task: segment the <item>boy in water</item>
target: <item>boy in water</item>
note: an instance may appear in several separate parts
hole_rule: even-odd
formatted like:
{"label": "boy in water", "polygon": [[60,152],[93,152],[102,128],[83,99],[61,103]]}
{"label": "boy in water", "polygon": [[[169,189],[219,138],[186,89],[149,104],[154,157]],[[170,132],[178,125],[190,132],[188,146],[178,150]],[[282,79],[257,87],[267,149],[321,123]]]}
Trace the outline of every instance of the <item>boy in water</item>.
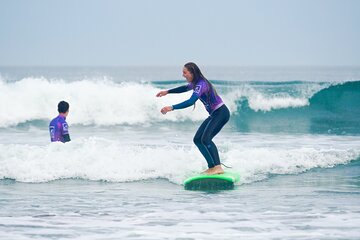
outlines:
{"label": "boy in water", "polygon": [[51,142],[61,141],[63,143],[71,141],[69,134],[68,127],[68,125],[66,121],[66,118],[69,112],[69,103],[68,103],[64,101],[60,101],[58,105],[58,109],[59,115],[50,122],[49,127]]}

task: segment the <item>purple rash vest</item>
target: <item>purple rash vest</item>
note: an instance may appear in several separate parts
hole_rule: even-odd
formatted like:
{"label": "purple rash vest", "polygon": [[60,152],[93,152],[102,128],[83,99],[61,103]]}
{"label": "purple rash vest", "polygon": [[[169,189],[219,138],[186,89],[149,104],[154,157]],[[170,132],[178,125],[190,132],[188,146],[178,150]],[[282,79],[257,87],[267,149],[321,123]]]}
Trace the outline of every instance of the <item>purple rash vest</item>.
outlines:
{"label": "purple rash vest", "polygon": [[68,125],[66,121],[66,118],[60,115],[59,116],[55,118],[50,122],[49,129],[50,134],[51,142],[57,142],[55,141],[65,142],[64,138],[64,134],[65,135],[69,134],[68,127]]}
{"label": "purple rash vest", "polygon": [[210,114],[224,104],[223,101],[219,95],[215,93],[214,88],[211,92],[209,86],[205,80],[202,79],[198,81],[199,82],[195,85],[195,89],[193,83],[189,83],[187,86],[188,91],[189,90],[193,89],[193,95],[196,95],[201,101],[204,105],[209,114]]}

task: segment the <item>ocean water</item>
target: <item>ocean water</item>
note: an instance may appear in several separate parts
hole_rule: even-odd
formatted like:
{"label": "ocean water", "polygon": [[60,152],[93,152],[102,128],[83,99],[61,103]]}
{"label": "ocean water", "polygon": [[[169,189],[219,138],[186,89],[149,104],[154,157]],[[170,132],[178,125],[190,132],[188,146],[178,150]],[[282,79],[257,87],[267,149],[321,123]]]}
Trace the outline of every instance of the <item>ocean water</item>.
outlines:
{"label": "ocean water", "polygon": [[[207,114],[200,102],[194,107],[161,115],[161,107],[185,100],[192,93],[174,94],[159,98],[154,97],[159,90],[171,88],[186,83],[181,77],[181,67],[0,67],[0,239],[269,239],[359,239],[360,231],[360,67],[203,67],[203,72],[214,85],[231,111],[231,119],[215,139],[222,162],[241,174],[241,181],[231,191],[184,191],[182,183],[187,177],[206,169],[206,163],[192,142],[193,135]],[[60,99],[70,102],[69,124],[72,141],[66,144],[49,143],[48,123],[57,114],[56,107]]]}

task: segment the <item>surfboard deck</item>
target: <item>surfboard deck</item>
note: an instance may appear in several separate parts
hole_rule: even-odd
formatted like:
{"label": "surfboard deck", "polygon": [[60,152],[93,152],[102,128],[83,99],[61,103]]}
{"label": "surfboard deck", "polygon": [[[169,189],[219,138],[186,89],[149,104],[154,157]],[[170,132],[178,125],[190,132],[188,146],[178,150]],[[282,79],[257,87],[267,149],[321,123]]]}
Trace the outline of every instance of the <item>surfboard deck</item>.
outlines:
{"label": "surfboard deck", "polygon": [[186,190],[227,190],[234,189],[235,183],[239,181],[240,177],[239,173],[233,172],[224,172],[226,173],[213,175],[200,174],[187,178],[184,182],[184,186]]}

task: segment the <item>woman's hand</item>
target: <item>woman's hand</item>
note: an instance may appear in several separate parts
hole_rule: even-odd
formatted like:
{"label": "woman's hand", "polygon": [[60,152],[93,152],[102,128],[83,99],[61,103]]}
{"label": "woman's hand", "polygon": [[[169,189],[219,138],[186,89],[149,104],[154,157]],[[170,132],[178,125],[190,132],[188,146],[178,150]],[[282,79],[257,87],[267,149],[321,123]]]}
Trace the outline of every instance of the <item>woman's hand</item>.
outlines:
{"label": "woman's hand", "polygon": [[173,107],[171,106],[166,106],[161,109],[161,113],[165,115],[166,113],[173,110]]}
{"label": "woman's hand", "polygon": [[160,91],[160,92],[156,94],[156,97],[160,97],[164,96],[168,94],[168,91],[166,90],[162,90],[164,91]]}

